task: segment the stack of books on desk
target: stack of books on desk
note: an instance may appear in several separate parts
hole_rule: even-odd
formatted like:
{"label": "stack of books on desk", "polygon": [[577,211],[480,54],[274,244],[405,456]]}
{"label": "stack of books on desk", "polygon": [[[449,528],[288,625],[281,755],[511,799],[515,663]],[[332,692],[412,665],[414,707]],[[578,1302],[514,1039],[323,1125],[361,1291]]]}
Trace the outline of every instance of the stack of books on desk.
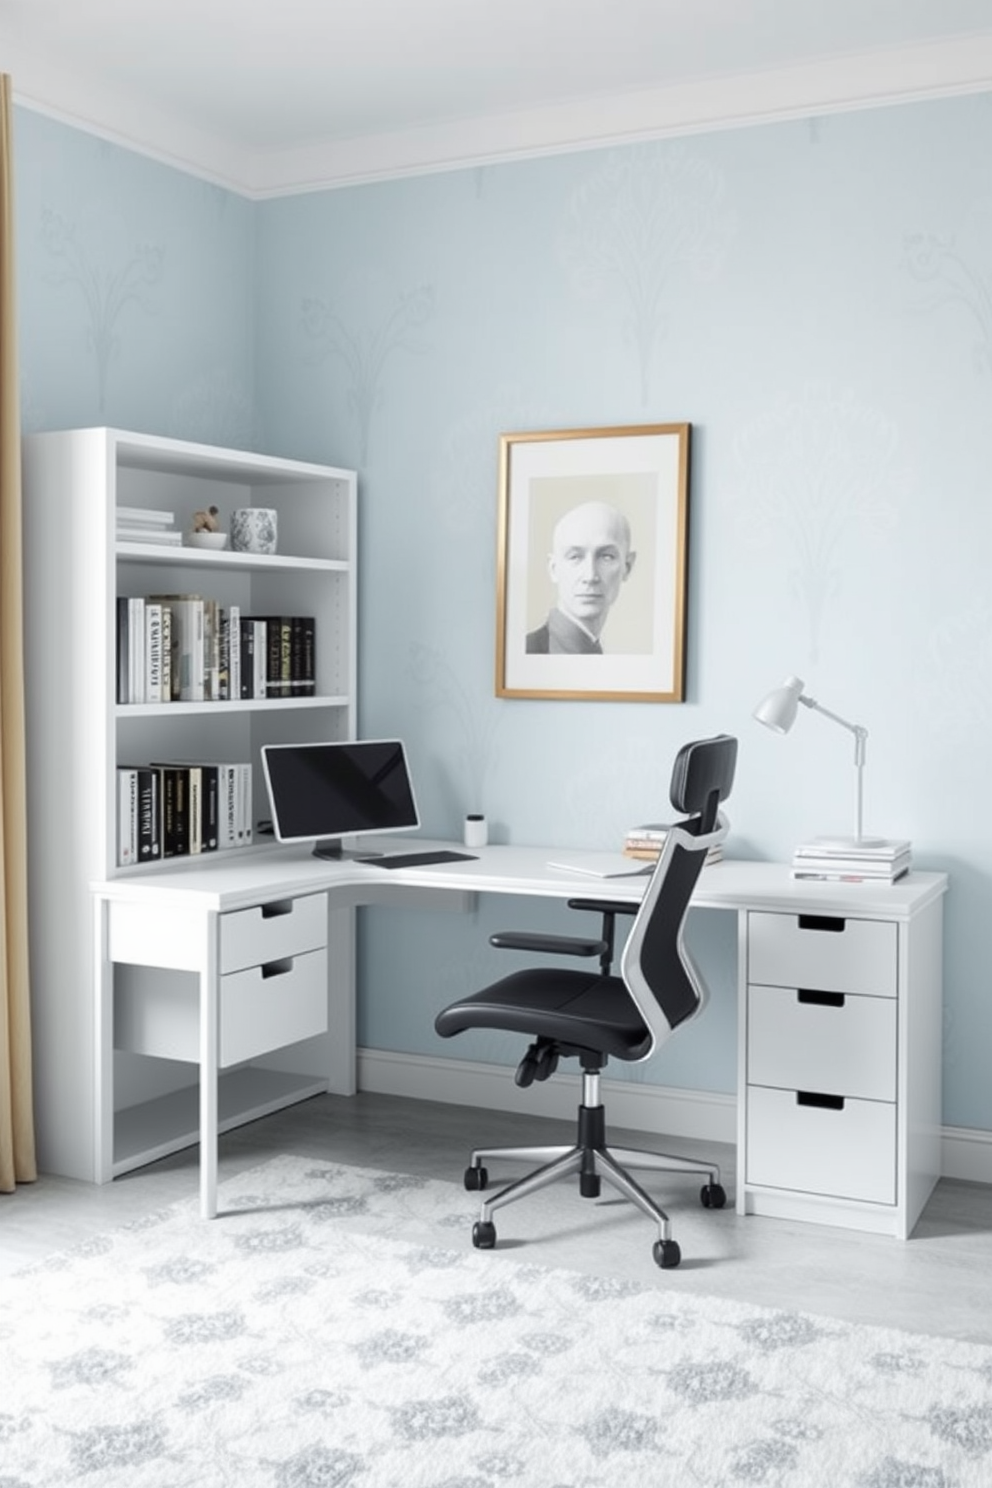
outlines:
{"label": "stack of books on desk", "polygon": [[[645,824],[629,829],[624,839],[623,854],[628,857],[649,862],[657,861],[669,830],[669,824]],[[707,864],[718,861],[723,857],[722,844],[709,848],[706,859]]]}
{"label": "stack of books on desk", "polygon": [[116,506],[116,539],[121,542],[136,542],[169,546],[182,546],[182,534],[175,526],[175,516],[172,512],[125,506]]}
{"label": "stack of books on desk", "polygon": [[911,864],[911,843],[907,840],[868,839],[863,842],[841,842],[828,838],[815,838],[798,846],[794,851],[791,868],[792,878],[852,882],[862,881],[894,883],[909,871]]}

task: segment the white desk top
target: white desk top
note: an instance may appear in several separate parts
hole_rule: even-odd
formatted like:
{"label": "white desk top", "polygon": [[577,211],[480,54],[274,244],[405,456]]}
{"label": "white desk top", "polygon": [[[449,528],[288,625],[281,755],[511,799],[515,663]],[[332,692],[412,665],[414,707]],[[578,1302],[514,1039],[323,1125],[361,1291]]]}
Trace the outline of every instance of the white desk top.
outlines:
{"label": "white desk top", "polygon": [[[475,850],[474,860],[401,869],[386,869],[350,860],[335,862],[315,858],[307,848],[274,846],[249,851],[175,860],[90,886],[98,897],[115,902],[145,902],[150,898],[223,913],[277,898],[340,888],[342,904],[373,904],[401,888],[420,888],[563,898],[578,897],[629,901],[640,898],[644,883],[642,878],[604,879],[549,867],[549,859],[582,859],[582,852],[534,846],[494,845]],[[948,888],[946,874],[914,871],[895,884],[807,882],[792,879],[787,864],[727,859],[704,868],[692,903],[695,907],[736,909],[740,907],[873,918],[908,919]],[[392,839],[369,839],[369,851],[400,852],[446,847],[461,850],[460,844],[408,837]]]}

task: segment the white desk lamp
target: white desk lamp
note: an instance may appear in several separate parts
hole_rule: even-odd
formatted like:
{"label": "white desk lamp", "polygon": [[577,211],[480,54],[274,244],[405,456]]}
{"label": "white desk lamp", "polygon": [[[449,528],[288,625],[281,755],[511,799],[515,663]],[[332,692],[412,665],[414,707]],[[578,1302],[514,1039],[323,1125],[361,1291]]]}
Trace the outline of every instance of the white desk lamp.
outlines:
{"label": "white desk lamp", "polygon": [[753,717],[774,731],[783,734],[789,731],[795,721],[800,704],[822,714],[853,734],[855,741],[854,761],[856,774],[855,833],[853,838],[830,839],[829,846],[841,848],[845,846],[873,847],[885,845],[885,839],[865,836],[863,830],[863,777],[865,761],[865,745],[868,734],[866,728],[848,721],[803,693],[804,681],[796,676],[789,676],[782,685],[768,694],[754,711]]}

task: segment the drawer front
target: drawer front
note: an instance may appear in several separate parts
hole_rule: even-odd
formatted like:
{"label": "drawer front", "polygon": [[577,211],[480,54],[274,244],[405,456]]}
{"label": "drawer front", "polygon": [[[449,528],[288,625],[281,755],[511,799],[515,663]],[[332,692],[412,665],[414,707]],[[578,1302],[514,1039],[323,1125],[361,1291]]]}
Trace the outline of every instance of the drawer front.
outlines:
{"label": "drawer front", "polygon": [[748,993],[747,1034],[747,1084],[816,1091],[871,1100],[894,1101],[896,1097],[897,1041],[896,1017],[897,1005],[895,999],[838,993],[803,992],[793,988],[750,986]]}
{"label": "drawer front", "polygon": [[325,894],[314,894],[223,914],[220,918],[220,971],[224,974],[325,947],[327,942],[327,903]]}
{"label": "drawer front", "polygon": [[749,1087],[747,1094],[746,1183],[808,1193],[886,1204],[896,1203],[896,1109],[893,1104],[871,1101],[845,1100],[841,1110],[799,1104],[795,1092]]}
{"label": "drawer front", "polygon": [[753,912],[748,915],[748,981],[762,984],[893,997],[897,994],[897,926],[894,922],[850,919],[845,917]]}
{"label": "drawer front", "polygon": [[225,1067],[327,1031],[328,1025],[328,989],[326,948],[228,974],[220,979],[220,1066]]}

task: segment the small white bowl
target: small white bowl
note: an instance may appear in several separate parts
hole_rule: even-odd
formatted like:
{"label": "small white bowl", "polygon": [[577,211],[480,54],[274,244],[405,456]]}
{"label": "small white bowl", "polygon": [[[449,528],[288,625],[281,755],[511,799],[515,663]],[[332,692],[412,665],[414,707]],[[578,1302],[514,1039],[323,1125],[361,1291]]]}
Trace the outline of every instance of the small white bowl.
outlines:
{"label": "small white bowl", "polygon": [[187,546],[217,550],[226,548],[228,538],[228,534],[224,532],[204,530],[187,534],[186,541]]}

